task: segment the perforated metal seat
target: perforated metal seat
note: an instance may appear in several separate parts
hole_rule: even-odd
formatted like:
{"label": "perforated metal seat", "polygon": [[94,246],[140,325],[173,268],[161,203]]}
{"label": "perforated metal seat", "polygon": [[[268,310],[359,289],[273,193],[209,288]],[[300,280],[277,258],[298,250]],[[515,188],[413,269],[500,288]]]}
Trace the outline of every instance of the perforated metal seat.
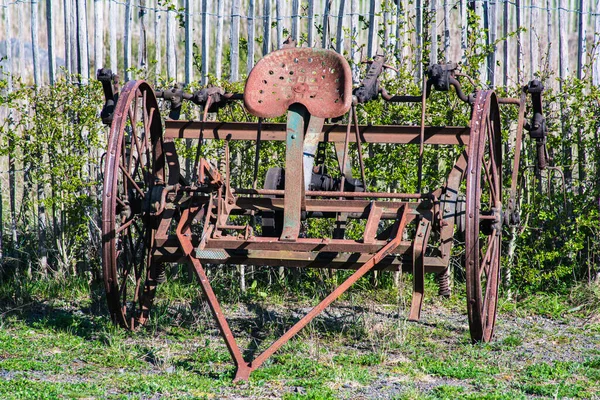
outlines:
{"label": "perforated metal seat", "polygon": [[287,48],[270,53],[261,59],[251,71],[245,85],[244,100],[246,108],[254,115],[258,117],[268,118],[277,117],[285,114],[291,104],[299,103],[305,106],[310,114],[316,117],[327,118],[337,117],[346,113],[351,106],[352,96],[352,79],[350,67],[344,57],[331,50],[312,48]]}

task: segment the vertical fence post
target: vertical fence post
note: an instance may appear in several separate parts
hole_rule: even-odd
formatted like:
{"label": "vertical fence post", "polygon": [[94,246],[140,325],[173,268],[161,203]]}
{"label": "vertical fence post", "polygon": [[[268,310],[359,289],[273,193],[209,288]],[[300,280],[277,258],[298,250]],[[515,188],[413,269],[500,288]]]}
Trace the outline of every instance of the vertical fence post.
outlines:
{"label": "vertical fence post", "polygon": [[11,21],[10,10],[8,0],[4,0],[3,3],[4,9],[4,13],[3,17],[4,21],[5,43],[6,49],[5,53],[6,55],[5,66],[6,64],[7,82],[7,89],[9,93],[12,91],[12,74],[13,70],[12,65],[12,53],[11,30]]}
{"label": "vertical fence post", "polygon": [[230,77],[230,81],[234,82],[239,79],[239,44],[240,22],[240,0],[233,0],[232,6],[230,44],[231,42],[231,55],[230,62],[231,68]]}
{"label": "vertical fence post", "polygon": [[[327,49],[329,46],[329,16],[330,12],[331,0],[325,0],[325,6],[323,14],[323,25],[322,44],[322,48]],[[338,22],[339,24],[339,20],[338,18]]]}
{"label": "vertical fence post", "polygon": [[[383,6],[384,6],[383,15],[383,43],[381,46],[386,52],[389,48],[390,42],[390,31],[391,27],[390,25],[392,21],[390,19],[390,14],[388,9],[388,5],[386,1],[384,1]],[[436,0],[431,0],[434,1]]]}
{"label": "vertical fence post", "polygon": [[422,65],[423,61],[422,57],[423,53],[423,0],[415,0],[415,10],[416,14],[415,19],[415,34],[416,38],[415,47],[415,81],[419,84],[422,78]]}
{"label": "vertical fence post", "polygon": [[376,32],[375,27],[375,18],[376,0],[371,0],[369,10],[369,23],[368,38],[367,53],[367,57],[370,59],[374,57],[376,49],[375,46],[375,36]]}
{"label": "vertical fence post", "polygon": [[[308,41],[308,46],[310,47],[314,46],[314,33],[315,29],[314,24],[314,15],[315,17],[314,4],[315,0],[308,0],[308,35],[307,33]],[[266,0],[264,1],[268,1],[270,0]]]}
{"label": "vertical fence post", "polygon": [[[193,79],[193,41],[192,37],[193,27],[193,0],[185,0],[185,76],[185,80],[186,84],[190,84]],[[206,0],[203,0],[202,17],[203,44],[202,51],[202,59],[203,71],[202,84],[205,85],[205,77],[208,71],[208,61],[205,57],[205,41],[204,36],[207,31],[206,10]],[[206,68],[204,67],[206,62]]]}
{"label": "vertical fence post", "polygon": [[[56,61],[55,48],[54,25],[54,7],[51,0],[46,0],[46,11],[48,47],[48,56],[49,78],[50,85],[54,85],[55,81],[56,73]],[[9,44],[10,42],[10,37],[5,37]]]}
{"label": "vertical fence post", "polygon": [[80,73],[82,76],[81,83],[87,84],[89,77],[89,64],[88,41],[87,19],[86,0],[78,0],[77,9],[77,15],[78,37],[80,61]]}
{"label": "vertical fence post", "polygon": [[438,44],[437,35],[438,37],[437,28],[437,4],[436,0],[430,0],[430,10],[431,16],[430,14],[431,34],[431,48],[429,64],[437,64],[438,60]]}
{"label": "vertical fence post", "polygon": [[489,39],[489,45],[492,46],[492,50],[488,56],[488,67],[487,65],[488,73],[488,80],[492,88],[496,88],[496,64],[497,48],[496,44],[497,36],[497,28],[498,24],[497,15],[497,4],[496,0],[491,0],[489,3],[488,13],[489,29],[488,35]]}
{"label": "vertical fence post", "polygon": [[[210,47],[210,40],[209,17],[210,13],[209,6],[210,2],[207,0],[203,0],[202,3],[202,78],[201,82],[203,86],[208,84],[208,77],[210,62],[210,55],[209,51]],[[191,52],[191,31],[189,36],[190,46],[190,60],[192,55]],[[188,0],[188,5],[192,1]],[[190,23],[190,32],[191,30],[191,21]],[[190,14],[191,18],[191,10],[189,10]]]}
{"label": "vertical fence post", "polygon": [[[484,31],[478,35],[477,44],[481,46],[488,46],[490,42],[489,31],[489,4],[488,0],[483,0],[481,4],[478,4],[476,0],[471,2],[479,21],[481,21],[483,24]],[[479,72],[479,78],[480,82],[486,84],[488,79],[488,57],[485,57],[485,61],[483,63],[480,67]],[[483,51],[478,48],[477,54],[481,54]]]}
{"label": "vertical fence post", "polygon": [[600,49],[597,44],[600,43],[600,0],[596,1],[594,22],[595,26],[594,33],[594,42],[596,45],[594,48],[593,62],[592,81],[594,86],[600,86]]}
{"label": "vertical fence post", "polygon": [[[104,61],[104,0],[94,0],[94,67],[94,73],[99,69],[103,67]],[[48,0],[46,1],[50,2],[53,0]]]}
{"label": "vertical fence post", "polygon": [[276,19],[277,29],[276,27],[277,36],[276,41],[277,39],[277,49],[281,49],[283,45],[283,19],[282,0],[276,0]]}
{"label": "vertical fence post", "polygon": [[577,78],[582,80],[583,73],[583,69],[586,63],[586,52],[587,48],[586,41],[586,25],[584,21],[585,17],[585,10],[587,9],[587,5],[586,0],[579,0],[579,9],[580,11],[578,21],[578,41],[577,64]]}
{"label": "vertical fence post", "polygon": [[531,0],[530,14],[529,33],[530,35],[529,39],[530,55],[530,79],[532,79],[539,70],[539,65],[538,61],[539,53],[539,44],[540,36],[536,27],[539,26],[539,5],[538,0]]}
{"label": "vertical fence post", "polygon": [[[568,77],[570,72],[569,65],[569,48],[568,44],[569,22],[569,17],[567,13],[567,0],[559,0],[558,20],[559,38],[559,90],[563,92],[565,81]],[[561,107],[561,128],[564,133],[563,148],[563,156],[565,160],[565,167],[564,171],[566,191],[571,193],[572,189],[572,133],[570,127],[566,122],[569,112],[568,107]]]}
{"label": "vertical fence post", "polygon": [[[551,9],[552,7],[552,0],[546,0],[546,5],[547,27],[547,52],[546,50],[547,58],[547,63],[549,70],[554,70],[554,54],[552,54],[553,46],[552,44],[554,35],[553,32],[553,21]],[[551,80],[551,82],[548,82],[549,86],[552,87],[554,86],[555,80]]]}
{"label": "vertical fence post", "polygon": [[146,6],[146,0],[139,0],[138,16],[139,22],[138,54],[138,58],[137,67],[147,70],[147,46],[146,27],[146,23],[145,25],[147,11]]}
{"label": "vertical fence post", "polygon": [[[21,39],[25,37],[26,33],[24,33],[24,24],[20,23],[17,23],[17,35],[19,39],[17,42],[18,50],[18,54],[15,71],[19,74],[23,71],[24,67],[24,40]],[[23,7],[16,7],[17,14],[16,17],[16,21],[24,21]],[[73,1],[69,0],[67,1]]]}
{"label": "vertical fence post", "polygon": [[33,65],[34,79],[34,83],[37,87],[41,85],[40,75],[39,54],[38,26],[38,4],[37,0],[33,0],[31,3],[31,29],[32,51]]}
{"label": "vertical fence post", "polygon": [[[161,17],[159,9],[159,0],[155,0],[154,7],[154,38],[155,54],[154,58],[155,62],[155,80],[157,83],[162,71],[161,66],[162,68],[161,46],[162,38],[160,26],[160,21]],[[111,31],[111,41],[112,39],[112,29]]]}
{"label": "vertical fence post", "polygon": [[398,0],[396,9],[397,15],[396,33],[397,39],[395,49],[395,53],[398,60],[401,64],[404,60],[404,50],[406,47],[406,34],[405,36],[406,28],[406,12],[404,6],[403,0]]}
{"label": "vertical fence post", "polygon": [[520,86],[523,80],[522,77],[524,72],[523,57],[523,51],[522,47],[523,41],[523,36],[521,28],[522,24],[522,15],[521,0],[515,0],[516,6],[516,17],[517,39],[517,82]]}
{"label": "vertical fence post", "polygon": [[356,84],[359,82],[360,76],[359,77],[360,71],[359,69],[361,60],[361,55],[358,49],[358,40],[359,32],[358,28],[359,18],[359,0],[351,0],[351,35],[350,52],[352,63],[352,67],[353,83]]}
{"label": "vertical fence post", "polygon": [[65,66],[68,74],[72,73],[71,68],[71,56],[72,58],[71,49],[71,39],[70,35],[71,31],[70,21],[71,5],[71,0],[63,0],[63,8],[64,16],[63,20],[64,26],[65,48]]}
{"label": "vertical fence post", "polygon": [[460,30],[461,61],[464,65],[466,62],[466,56],[468,36],[468,31],[467,8],[467,0],[460,0],[460,26],[461,32]]}
{"label": "vertical fence post", "polygon": [[109,16],[110,20],[109,25],[109,45],[110,67],[112,72],[116,74],[118,69],[117,48],[117,34],[116,30],[118,25],[117,14],[117,4],[113,1],[109,1]]}
{"label": "vertical fence post", "polygon": [[172,10],[167,10],[166,29],[167,27],[166,50],[167,72],[167,76],[169,80],[177,80],[176,61],[176,34],[177,24],[175,16],[175,12]]}
{"label": "vertical fence post", "polygon": [[[223,41],[224,12],[224,0],[218,0],[217,9],[217,26],[215,54],[215,75],[217,79],[221,79],[222,73],[222,63]],[[248,29],[250,32],[250,18],[248,24]],[[248,57],[251,58],[250,52],[248,52]],[[248,45],[250,50],[250,42]],[[249,0],[252,2],[255,0]]]}
{"label": "vertical fence post", "polygon": [[291,14],[292,18],[292,37],[296,44],[299,45],[300,35],[299,11],[300,4],[300,0],[292,0],[292,10]]}
{"label": "vertical fence post", "polygon": [[451,46],[450,35],[450,7],[449,0],[443,0],[444,2],[443,6],[444,8],[444,48],[444,58],[446,63],[450,61],[450,50]]}
{"label": "vertical fence post", "polygon": [[[587,48],[586,41],[586,37],[585,12],[587,9],[587,4],[586,0],[580,0],[579,3],[578,32],[578,36],[577,79],[580,80],[583,78],[583,69],[586,64],[586,52]],[[584,146],[584,133],[581,127],[578,127],[577,132],[577,153],[578,165],[577,163],[579,181],[578,186],[578,193],[583,196],[585,182],[587,174],[586,172],[587,158]]]}
{"label": "vertical fence post", "polygon": [[77,21],[77,0],[71,0],[70,11],[70,28],[71,28],[69,33],[71,37],[70,39],[71,49],[71,71],[74,73],[80,73],[80,58],[81,56],[79,51],[77,29],[78,26]]}
{"label": "vertical fence post", "polygon": [[131,66],[131,35],[132,13],[132,9],[131,4],[132,0],[127,0],[125,10],[125,18],[124,47],[124,71],[125,81],[129,81],[131,78],[131,73],[129,70]]}
{"label": "vertical fence post", "polygon": [[509,26],[509,1],[504,0],[503,15],[503,39],[504,37],[503,46],[503,86],[506,90],[508,85],[509,57],[508,58],[509,51],[509,40],[508,36]]}
{"label": "vertical fence post", "polygon": [[271,11],[271,0],[264,0],[263,19],[264,17],[263,26],[263,56],[269,53],[271,49],[271,24],[272,20]]}
{"label": "vertical fence post", "polygon": [[248,51],[247,66],[247,74],[249,74],[252,69],[254,65],[255,45],[255,0],[249,0],[248,15],[248,40],[247,47],[248,45],[247,53]]}
{"label": "vertical fence post", "polygon": [[345,1],[341,1],[339,7],[338,16],[338,20],[336,38],[336,50],[338,53],[343,55],[344,45],[344,31],[343,33],[344,23]]}

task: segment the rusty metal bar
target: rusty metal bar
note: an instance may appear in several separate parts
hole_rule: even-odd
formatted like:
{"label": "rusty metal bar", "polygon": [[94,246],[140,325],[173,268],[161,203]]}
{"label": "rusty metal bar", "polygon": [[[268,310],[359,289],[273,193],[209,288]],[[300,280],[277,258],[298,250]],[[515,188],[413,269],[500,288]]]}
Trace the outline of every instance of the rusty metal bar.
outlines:
{"label": "rusty metal bar", "polygon": [[308,112],[304,106],[299,104],[294,104],[288,109],[286,151],[286,164],[285,187],[293,190],[284,190],[284,219],[281,240],[291,241],[295,241],[298,237],[300,231],[301,217],[301,206],[304,199],[303,155],[303,148],[305,125],[305,120],[308,116]]}
{"label": "rusty metal bar", "polygon": [[[276,237],[251,237],[247,239],[238,239],[237,236],[223,236],[219,238],[207,238],[205,244],[205,249],[225,249],[256,250],[268,250],[309,251],[332,252],[348,252],[353,253],[357,252],[368,253],[373,253],[386,244],[386,240],[376,240],[370,243],[347,239],[328,239],[306,238],[299,238],[294,242],[281,241]],[[156,247],[179,247],[177,236],[171,235],[166,238],[156,238],[155,243]],[[195,247],[199,245],[200,239],[198,235],[193,235],[190,239]],[[403,245],[410,246],[411,242],[407,241]]]}
{"label": "rusty metal bar", "polygon": [[[164,138],[177,138],[198,139],[200,130],[204,127],[203,139],[253,140],[257,140],[258,123],[226,122],[209,122],[166,120]],[[363,143],[385,143],[408,144],[419,144],[420,126],[410,126],[390,125],[384,126],[360,125],[360,138]],[[470,131],[469,127],[425,127],[424,140],[425,144],[456,145],[465,145],[468,141]],[[286,124],[276,123],[262,123],[261,130],[261,140],[270,141],[286,141]],[[344,143],[346,125],[325,125],[319,141]],[[357,138],[350,136],[350,142],[355,142]]]}
{"label": "rusty metal bar", "polygon": [[[349,192],[327,191],[306,191],[306,196],[323,197],[334,197],[338,198],[340,197],[363,198],[385,198],[408,199],[430,199],[432,198],[431,194],[425,193],[410,194],[404,193],[367,192]],[[271,196],[276,195],[283,196],[286,190],[249,189],[236,188],[232,189],[232,193],[237,194],[264,195],[269,195]]]}
{"label": "rusty metal bar", "polygon": [[[324,254],[320,252],[301,252],[280,250],[276,251],[256,250],[239,250],[205,249],[196,251],[196,255],[201,263],[208,263],[221,266],[228,265],[241,265],[302,268],[324,268],[354,270],[359,268],[370,258],[372,253],[334,253]],[[387,256],[372,270],[385,271],[403,271],[407,273],[413,273],[411,258],[411,247],[406,247],[404,243],[395,250],[393,255]],[[184,263],[189,260],[181,254],[179,247],[162,247],[154,250],[153,257],[154,262],[161,263],[173,262],[178,263]],[[444,271],[447,267],[447,263],[440,257],[424,257],[425,273],[438,273]]]}
{"label": "rusty metal bar", "polygon": [[[396,248],[400,244],[402,235],[407,222],[406,214],[403,213],[399,220],[397,221],[393,239],[386,245],[382,248],[360,268],[339,286],[329,295],[316,306],[304,317],[299,321],[253,361],[249,365],[252,371],[257,368],[269,357],[296,334],[342,294],[359,279],[376,265]],[[246,371],[239,371],[236,375],[236,379],[245,379],[240,373]]]}

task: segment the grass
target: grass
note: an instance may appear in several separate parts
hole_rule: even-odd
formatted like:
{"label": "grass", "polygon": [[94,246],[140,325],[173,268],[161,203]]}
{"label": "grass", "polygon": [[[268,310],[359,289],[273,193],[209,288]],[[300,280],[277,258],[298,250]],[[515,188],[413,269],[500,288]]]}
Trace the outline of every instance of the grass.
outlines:
{"label": "grass", "polygon": [[[113,399],[171,398],[281,397],[287,399],[369,398],[426,399],[517,399],[535,396],[546,398],[592,398],[600,392],[600,326],[568,311],[574,307],[572,296],[535,299],[512,303],[514,307],[500,316],[497,341],[489,344],[471,345],[467,329],[463,299],[459,294],[446,301],[426,296],[421,324],[405,321],[410,295],[406,292],[394,293],[389,290],[349,294],[328,314],[311,324],[253,373],[249,382],[232,384],[235,368],[204,304],[198,300],[198,287],[188,284],[169,283],[160,294],[152,325],[137,332],[125,332],[109,323],[100,287],[89,288],[84,280],[61,282],[29,283],[21,297],[8,295],[17,283],[0,285],[0,376],[0,399],[108,398]],[[262,297],[244,299],[243,303],[226,303],[225,308],[243,350],[254,345],[259,353],[277,338],[283,328],[295,320],[285,309],[307,309],[315,299],[293,300],[280,295],[274,303]],[[428,281],[428,294],[434,289]]]}

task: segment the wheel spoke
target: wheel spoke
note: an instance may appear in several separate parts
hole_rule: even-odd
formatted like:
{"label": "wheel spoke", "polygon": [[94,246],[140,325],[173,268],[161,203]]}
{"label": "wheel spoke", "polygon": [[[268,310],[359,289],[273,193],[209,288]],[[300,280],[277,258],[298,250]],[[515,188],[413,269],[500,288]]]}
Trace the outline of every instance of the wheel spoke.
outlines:
{"label": "wheel spoke", "polygon": [[491,123],[489,114],[486,119],[486,128],[488,139],[488,144],[490,155],[490,168],[492,172],[493,180],[490,180],[490,186],[493,186],[494,193],[498,193],[500,190],[500,183],[497,175],[498,167],[497,163],[496,144],[494,139],[496,134],[497,134],[494,130],[494,124]]}
{"label": "wheel spoke", "polygon": [[144,192],[135,181],[131,176],[125,169],[126,168],[122,166],[124,165],[119,164],[119,167],[125,176],[131,183],[134,188],[139,192],[142,197],[145,197],[145,193]]}
{"label": "wheel spoke", "polygon": [[126,229],[131,225],[133,224],[136,218],[138,218],[138,215],[134,215],[131,219],[127,221],[122,225],[115,231],[115,234],[118,234]]}
{"label": "wheel spoke", "polygon": [[492,198],[488,199],[490,200],[490,204],[494,204],[494,200],[492,200],[497,198],[495,184],[490,175],[489,166],[489,164],[485,162],[485,159],[483,162],[483,170],[484,168],[486,178],[490,186],[491,196]]}
{"label": "wheel spoke", "polygon": [[480,279],[484,271],[488,277],[489,271],[489,264],[492,259],[492,251],[495,251],[496,244],[495,235],[497,234],[497,230],[493,229],[492,233],[490,236],[487,247],[486,252],[482,260],[479,270]]}
{"label": "wheel spoke", "polygon": [[[493,246],[494,248],[490,264],[489,265],[490,267],[486,273],[486,285],[485,296],[483,300],[482,311],[483,318],[482,319],[483,321],[487,321],[488,317],[489,302],[492,291],[496,293],[497,279],[495,271],[497,265],[496,261],[497,255],[497,246]],[[494,268],[491,268],[493,264]],[[491,271],[494,274],[490,274]],[[494,296],[498,296],[495,293]],[[495,299],[492,300],[495,301]]]}

